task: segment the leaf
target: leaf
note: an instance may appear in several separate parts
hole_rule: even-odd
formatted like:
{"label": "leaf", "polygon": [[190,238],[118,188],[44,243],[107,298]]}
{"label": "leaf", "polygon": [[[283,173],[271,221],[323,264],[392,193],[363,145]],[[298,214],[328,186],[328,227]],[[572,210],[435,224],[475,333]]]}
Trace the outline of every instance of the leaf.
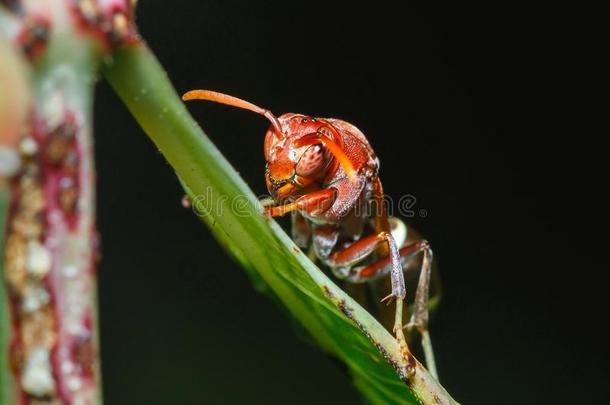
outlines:
{"label": "leaf", "polygon": [[195,208],[218,240],[250,273],[259,286],[265,286],[309,332],[321,347],[347,364],[356,386],[372,404],[414,404],[417,398],[423,403],[456,404],[440,384],[430,376],[417,361],[414,375],[406,379],[407,365],[399,350],[395,339],[367,312],[336,285],[302,253],[276,222],[263,216],[261,206],[253,193],[190,116],[155,57],[144,44],[134,44],[116,51],[113,58],[103,68],[104,74],[142,127],[174,169],[191,196]]}

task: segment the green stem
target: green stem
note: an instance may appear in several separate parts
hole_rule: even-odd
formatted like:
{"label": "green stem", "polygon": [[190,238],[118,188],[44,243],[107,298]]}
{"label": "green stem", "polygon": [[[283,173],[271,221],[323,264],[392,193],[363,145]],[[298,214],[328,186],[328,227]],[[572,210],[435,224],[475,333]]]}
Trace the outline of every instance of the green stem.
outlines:
{"label": "green stem", "polygon": [[[3,267],[4,261],[0,259],[0,404],[10,404],[14,403],[13,398],[16,391],[10,367],[9,352],[9,343],[12,337],[11,332],[11,323],[8,304],[8,299],[4,283],[1,278],[3,274]],[[4,257],[4,239],[10,199],[10,191],[0,180],[0,257]]]}
{"label": "green stem", "polygon": [[[350,368],[356,384],[371,402],[379,403],[384,399],[393,403],[412,403],[412,398],[395,374],[386,374],[385,358],[403,378],[413,394],[424,404],[457,404],[415,358],[408,367],[395,340],[377,321],[331,281],[301,252],[275,222],[264,217],[259,203],[252,192],[190,116],[159,63],[149,49],[142,43],[117,49],[112,60],[101,70],[139,123],[174,169],[185,185],[207,224],[216,236],[238,259],[246,268],[255,269],[266,284],[270,286],[277,297],[312,334],[320,345],[346,362]],[[239,201],[240,214],[218,211],[222,203]],[[297,267],[289,265],[296,261]],[[384,376],[375,376],[376,371]]]}

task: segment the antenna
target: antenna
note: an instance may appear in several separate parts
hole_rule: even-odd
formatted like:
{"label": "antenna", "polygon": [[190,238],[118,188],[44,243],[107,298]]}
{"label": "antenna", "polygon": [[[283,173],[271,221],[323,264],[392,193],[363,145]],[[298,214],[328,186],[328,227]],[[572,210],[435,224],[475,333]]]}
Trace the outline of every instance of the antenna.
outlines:
{"label": "antenna", "polygon": [[191,90],[183,95],[182,98],[184,101],[193,100],[205,100],[228,105],[248,110],[264,116],[270,120],[275,130],[276,136],[280,139],[284,138],[284,137],[279,120],[275,117],[271,111],[264,109],[244,100],[225,94],[209,90]]}

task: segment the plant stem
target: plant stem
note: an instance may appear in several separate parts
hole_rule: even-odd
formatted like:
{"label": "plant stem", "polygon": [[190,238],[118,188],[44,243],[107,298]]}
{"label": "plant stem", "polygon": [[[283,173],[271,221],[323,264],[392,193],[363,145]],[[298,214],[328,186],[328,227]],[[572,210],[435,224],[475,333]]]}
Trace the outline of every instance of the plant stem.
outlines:
{"label": "plant stem", "polygon": [[[8,301],[4,282],[0,279],[0,404],[13,404],[16,389],[10,368],[9,351],[9,343],[11,340],[11,322],[9,314]],[[4,254],[4,230],[6,226],[7,217],[10,199],[10,190],[0,182],[0,254]],[[3,269],[3,260],[0,260],[0,275],[4,274]]]}
{"label": "plant stem", "polygon": [[[19,403],[39,402],[41,398],[54,403],[101,403],[101,394],[97,324],[95,266],[97,251],[97,234],[95,228],[95,193],[92,130],[92,108],[94,83],[101,56],[100,46],[94,37],[74,30],[68,8],[63,2],[53,2],[50,20],[53,24],[52,34],[46,47],[33,64],[32,87],[34,97],[33,112],[24,131],[20,149],[22,164],[20,173],[11,181],[12,197],[6,229],[6,247],[4,254],[3,280],[7,286],[11,319],[9,356],[14,370],[13,388]],[[7,342],[3,341],[2,350],[7,351]]]}

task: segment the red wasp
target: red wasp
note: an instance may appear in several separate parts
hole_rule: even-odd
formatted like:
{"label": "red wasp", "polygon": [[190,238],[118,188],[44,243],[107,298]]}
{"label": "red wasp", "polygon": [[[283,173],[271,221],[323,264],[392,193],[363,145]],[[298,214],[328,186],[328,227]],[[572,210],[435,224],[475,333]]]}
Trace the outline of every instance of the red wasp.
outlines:
{"label": "red wasp", "polygon": [[[427,329],[428,315],[428,295],[431,269],[432,253],[427,241],[423,240],[401,246],[406,238],[405,228],[401,221],[387,216],[382,185],[378,175],[379,161],[364,134],[352,124],[333,118],[326,119],[291,113],[276,117],[270,111],[235,97],[207,90],[192,90],[183,95],[183,100],[207,100],[252,111],[266,117],[272,123],[265,136],[264,151],[267,164],[265,174],[267,187],[274,204],[265,208],[268,215],[274,217],[292,213],[292,236],[300,247],[312,247],[316,257],[339,278],[354,283],[361,283],[377,279],[389,273],[391,277],[392,292],[383,301],[393,297],[396,301],[395,319],[393,331],[405,355],[410,354],[403,332],[403,304],[406,294],[403,269],[414,255],[422,253],[423,257],[413,312],[407,328],[416,328],[420,333],[428,367],[435,376],[434,358]],[[389,222],[395,225],[394,237]]]}

